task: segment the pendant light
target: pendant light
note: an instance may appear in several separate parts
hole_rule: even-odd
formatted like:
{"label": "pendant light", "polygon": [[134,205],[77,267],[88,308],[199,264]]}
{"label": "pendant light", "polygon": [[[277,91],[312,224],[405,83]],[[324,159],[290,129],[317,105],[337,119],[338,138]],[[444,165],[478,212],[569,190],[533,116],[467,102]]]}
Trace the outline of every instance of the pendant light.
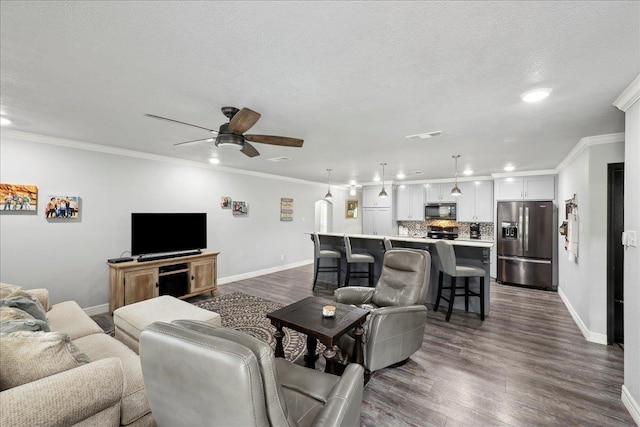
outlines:
{"label": "pendant light", "polygon": [[460,155],[454,155],[451,157],[455,159],[455,181],[453,189],[452,189],[450,194],[453,196],[460,196],[462,193],[460,189],[457,184],[457,177],[458,173],[457,166],[457,162]]}
{"label": "pendant light", "polygon": [[331,173],[332,169],[326,169],[328,173],[328,191],[325,196],[324,198],[328,200],[330,200],[332,199],[332,195],[330,189],[331,177]]}
{"label": "pendant light", "polygon": [[385,166],[388,164],[384,163],[380,163],[380,164],[382,167],[382,188],[378,196],[378,197],[383,198],[387,198],[388,196],[387,192],[385,191],[384,182],[384,172]]}

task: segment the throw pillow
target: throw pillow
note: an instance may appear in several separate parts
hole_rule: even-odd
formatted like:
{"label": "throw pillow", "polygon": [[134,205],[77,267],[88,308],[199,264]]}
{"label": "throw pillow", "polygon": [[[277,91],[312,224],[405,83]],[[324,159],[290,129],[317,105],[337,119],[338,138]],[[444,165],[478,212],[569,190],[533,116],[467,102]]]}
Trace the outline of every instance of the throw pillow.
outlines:
{"label": "throw pillow", "polygon": [[0,390],[4,390],[24,384],[80,366],[90,362],[89,358],[74,345],[65,333],[57,332],[17,332],[9,334],[0,334],[0,341]]}
{"label": "throw pillow", "polygon": [[4,298],[8,296],[14,292],[22,289],[21,287],[4,283],[0,283],[0,298]]}
{"label": "throw pillow", "polygon": [[4,321],[0,322],[0,334],[6,334],[21,331],[42,331],[47,332],[50,330],[47,323],[36,319],[30,318],[32,319],[19,319]]}
{"label": "throw pillow", "polygon": [[47,319],[43,309],[40,304],[36,299],[25,293],[25,295],[19,295],[19,293],[15,293],[8,297],[0,299],[0,307],[13,307],[22,310],[26,312],[36,319],[47,322]]}

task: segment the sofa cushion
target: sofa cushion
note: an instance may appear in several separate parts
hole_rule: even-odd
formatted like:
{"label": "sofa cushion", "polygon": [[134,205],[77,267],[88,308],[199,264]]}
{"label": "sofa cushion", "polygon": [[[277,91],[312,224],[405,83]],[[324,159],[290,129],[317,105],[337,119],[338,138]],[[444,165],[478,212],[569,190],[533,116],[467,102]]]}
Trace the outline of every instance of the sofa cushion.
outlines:
{"label": "sofa cushion", "polygon": [[57,332],[23,332],[0,334],[0,390],[4,390],[43,378],[88,363],[88,357],[73,344],[66,334]]}
{"label": "sofa cushion", "polygon": [[137,354],[120,342],[105,333],[85,336],[74,341],[78,348],[83,351],[93,360],[99,360],[111,357],[117,357],[121,360],[125,381],[121,410],[121,424],[126,425],[132,423],[151,411],[147,398],[142,375],[140,360]]}
{"label": "sofa cushion", "polygon": [[72,340],[92,334],[104,334],[103,329],[86,314],[75,301],[67,301],[53,305],[47,313],[47,317],[49,321],[49,325],[52,331],[56,331],[65,332],[69,337]]}

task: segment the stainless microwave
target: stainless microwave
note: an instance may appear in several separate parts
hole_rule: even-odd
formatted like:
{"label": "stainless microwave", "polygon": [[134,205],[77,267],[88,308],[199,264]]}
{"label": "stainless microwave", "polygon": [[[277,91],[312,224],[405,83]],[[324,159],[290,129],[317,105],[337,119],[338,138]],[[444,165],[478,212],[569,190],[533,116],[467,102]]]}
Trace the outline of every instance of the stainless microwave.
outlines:
{"label": "stainless microwave", "polygon": [[425,204],[425,219],[435,219],[456,220],[456,203],[435,203],[431,204]]}

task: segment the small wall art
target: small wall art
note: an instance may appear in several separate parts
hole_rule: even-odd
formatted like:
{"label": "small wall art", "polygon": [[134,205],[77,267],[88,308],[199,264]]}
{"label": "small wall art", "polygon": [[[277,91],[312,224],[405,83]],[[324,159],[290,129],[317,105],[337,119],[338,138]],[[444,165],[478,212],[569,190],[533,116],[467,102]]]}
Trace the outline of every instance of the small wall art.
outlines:
{"label": "small wall art", "polygon": [[228,196],[222,196],[221,198],[221,202],[220,207],[224,209],[231,209],[232,207],[232,198]]}
{"label": "small wall art", "polygon": [[293,199],[289,198],[281,198],[280,215],[280,221],[293,221]]}
{"label": "small wall art", "polygon": [[53,218],[66,220],[69,219],[78,219],[80,216],[80,205],[78,196],[70,196],[48,195],[45,210],[45,216],[48,220]]}
{"label": "small wall art", "polygon": [[240,201],[233,201],[233,205],[232,212],[233,215],[247,215],[248,213],[248,206],[246,202]]}
{"label": "small wall art", "polygon": [[25,184],[0,184],[0,197],[3,203],[2,212],[9,212],[34,213],[37,209],[37,186]]}
{"label": "small wall art", "polygon": [[345,203],[345,218],[348,219],[357,219],[358,217],[358,200],[346,200]]}

